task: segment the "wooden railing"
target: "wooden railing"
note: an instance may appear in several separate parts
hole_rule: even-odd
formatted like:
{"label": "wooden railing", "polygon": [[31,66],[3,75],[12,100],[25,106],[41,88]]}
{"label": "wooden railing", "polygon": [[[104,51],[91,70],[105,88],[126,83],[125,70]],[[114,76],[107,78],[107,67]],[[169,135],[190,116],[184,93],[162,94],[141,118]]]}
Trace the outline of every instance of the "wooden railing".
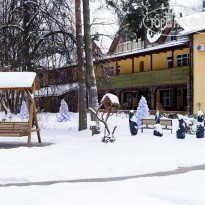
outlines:
{"label": "wooden railing", "polygon": [[187,67],[181,67],[165,69],[157,70],[152,71],[135,73],[123,75],[116,75],[112,77],[110,77],[109,82],[108,82],[106,78],[97,78],[97,85],[99,90],[103,90],[108,84],[110,89],[123,88],[139,87],[144,86],[150,86],[178,84],[187,83],[187,79],[189,74],[189,66],[185,66]]}

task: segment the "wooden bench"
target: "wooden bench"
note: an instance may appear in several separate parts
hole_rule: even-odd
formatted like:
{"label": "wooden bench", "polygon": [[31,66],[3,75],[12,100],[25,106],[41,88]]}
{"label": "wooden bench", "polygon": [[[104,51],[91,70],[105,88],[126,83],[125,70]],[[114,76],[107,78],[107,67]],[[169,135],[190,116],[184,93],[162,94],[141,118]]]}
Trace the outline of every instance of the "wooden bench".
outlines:
{"label": "wooden bench", "polygon": [[[153,119],[142,119],[142,124],[141,132],[143,132],[143,129],[154,129],[155,120]],[[161,127],[163,128],[161,129],[170,130],[172,134],[172,120],[168,119],[160,119],[160,124],[164,126],[165,127]],[[148,125],[152,125],[152,127],[151,127]],[[146,125],[147,126],[144,126],[142,125]]]}
{"label": "wooden bench", "polygon": [[0,136],[17,137],[28,136],[29,132],[29,123],[27,122],[0,122]]}

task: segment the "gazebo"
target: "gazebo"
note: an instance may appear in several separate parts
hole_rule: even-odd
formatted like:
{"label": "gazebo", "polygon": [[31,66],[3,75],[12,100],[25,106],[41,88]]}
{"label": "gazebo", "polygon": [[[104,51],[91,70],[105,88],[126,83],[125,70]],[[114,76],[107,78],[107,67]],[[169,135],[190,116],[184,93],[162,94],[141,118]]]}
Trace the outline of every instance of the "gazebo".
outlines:
{"label": "gazebo", "polygon": [[[38,140],[39,143],[41,143],[40,130],[38,124],[37,116],[36,112],[35,103],[34,98],[35,100],[35,90],[39,90],[40,89],[36,74],[35,72],[0,72],[0,90],[24,91],[27,93],[28,97],[30,100],[30,104],[29,121],[27,122],[0,122],[0,136],[11,137],[17,137],[28,136],[28,147],[30,147],[31,143],[31,133],[33,132],[37,132]],[[34,118],[36,129],[32,129],[33,123],[33,118]]]}

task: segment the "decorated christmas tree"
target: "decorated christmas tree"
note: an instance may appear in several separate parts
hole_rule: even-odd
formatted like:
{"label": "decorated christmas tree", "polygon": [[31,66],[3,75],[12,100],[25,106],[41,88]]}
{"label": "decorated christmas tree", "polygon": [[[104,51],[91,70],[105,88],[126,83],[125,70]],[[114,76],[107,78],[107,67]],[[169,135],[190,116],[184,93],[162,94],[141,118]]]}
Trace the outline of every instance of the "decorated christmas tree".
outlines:
{"label": "decorated christmas tree", "polygon": [[25,101],[23,101],[21,107],[20,114],[18,116],[21,120],[25,120],[23,119],[28,120],[29,116],[29,112],[27,107]]}
{"label": "decorated christmas tree", "polygon": [[65,100],[63,99],[61,102],[60,110],[59,113],[60,111],[59,122],[62,122],[71,121],[68,111],[69,111],[68,108],[68,106]]}
{"label": "decorated christmas tree", "polygon": [[149,110],[146,99],[142,96],[139,102],[136,115],[138,128],[141,128],[142,126],[142,119],[148,117],[150,115]]}

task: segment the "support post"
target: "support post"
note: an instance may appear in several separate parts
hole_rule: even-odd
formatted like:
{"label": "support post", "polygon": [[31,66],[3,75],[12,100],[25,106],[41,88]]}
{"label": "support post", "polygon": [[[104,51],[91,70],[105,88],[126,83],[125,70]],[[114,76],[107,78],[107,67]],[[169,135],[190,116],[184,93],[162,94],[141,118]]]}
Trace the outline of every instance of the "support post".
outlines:
{"label": "support post", "polygon": [[[31,103],[30,101],[30,106],[29,121],[29,127],[28,142],[28,147],[30,147],[31,143],[31,132],[33,120],[33,100],[30,99]],[[32,93],[30,94],[34,94],[35,89],[34,88],[34,84],[32,88]]]}
{"label": "support post", "polygon": [[[31,95],[30,94],[30,93],[27,89],[26,92],[29,98],[33,105],[33,114],[35,122],[36,127],[37,129],[36,128],[38,138],[38,142],[41,143],[41,139],[39,125],[38,124],[37,115],[36,111],[35,102]],[[29,118],[29,122],[30,124],[30,120]],[[32,129],[32,125],[31,123],[31,127]],[[32,119],[33,121],[33,116]],[[35,90],[34,91],[35,93]],[[32,130],[31,131],[32,133]]]}

